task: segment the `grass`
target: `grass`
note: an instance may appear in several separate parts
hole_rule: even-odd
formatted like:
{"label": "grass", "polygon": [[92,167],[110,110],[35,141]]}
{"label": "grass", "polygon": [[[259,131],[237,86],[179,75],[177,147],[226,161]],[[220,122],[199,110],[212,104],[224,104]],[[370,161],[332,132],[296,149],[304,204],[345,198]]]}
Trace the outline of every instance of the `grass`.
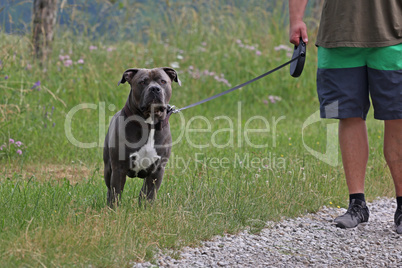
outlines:
{"label": "grass", "polygon": [[[221,73],[234,87],[290,59],[285,50],[275,50],[276,46],[288,43],[286,20],[279,5],[269,10],[251,6],[236,9],[220,3],[216,7],[183,5],[174,6],[159,18],[165,23],[151,24],[140,36],[146,35],[146,40],[127,39],[113,43],[101,39],[91,40],[83,36],[61,32],[55,42],[53,56],[45,69],[31,60],[29,36],[0,35],[0,57],[2,64],[0,71],[0,125],[0,144],[9,144],[9,138],[23,142],[22,155],[16,154],[17,147],[11,144],[7,154],[0,155],[0,258],[6,267],[61,266],[129,267],[135,261],[151,260],[156,250],[179,249],[183,246],[196,246],[201,241],[225,233],[235,233],[247,227],[257,233],[267,221],[296,216],[318,210],[322,205],[346,206],[347,192],[341,165],[333,166],[316,159],[306,149],[304,145],[324,154],[327,142],[326,127],[336,121],[320,121],[306,128],[302,139],[303,122],[319,109],[315,89],[316,48],[309,43],[307,63],[301,78],[295,79],[290,77],[286,68],[231,94],[174,115],[170,120],[173,139],[176,143],[156,202],[145,209],[138,206],[137,198],[142,183],[140,179],[128,179],[120,207],[113,211],[106,206],[106,187],[103,180],[102,147],[103,139],[109,118],[124,105],[129,91],[128,85],[116,86],[124,70],[130,67],[168,66],[176,62],[183,86],[174,85],[171,103],[181,107],[228,89],[228,85],[203,71]],[[380,122],[368,119],[370,151],[367,179],[367,197],[393,196],[393,187],[382,153],[383,127]],[[79,110],[72,119],[72,134],[78,141],[97,144],[92,148],[78,148],[67,139],[64,125],[68,112],[81,103],[94,104],[93,109]],[[74,62],[83,59],[85,63],[66,67],[58,57],[67,53]],[[265,129],[265,132],[244,132],[245,129]],[[282,99],[272,104],[269,96],[278,96]],[[188,132],[189,128],[205,130],[197,133]],[[41,86],[31,89],[38,80]],[[96,50],[89,50],[90,45],[97,46]],[[267,145],[259,149],[255,145]]]}

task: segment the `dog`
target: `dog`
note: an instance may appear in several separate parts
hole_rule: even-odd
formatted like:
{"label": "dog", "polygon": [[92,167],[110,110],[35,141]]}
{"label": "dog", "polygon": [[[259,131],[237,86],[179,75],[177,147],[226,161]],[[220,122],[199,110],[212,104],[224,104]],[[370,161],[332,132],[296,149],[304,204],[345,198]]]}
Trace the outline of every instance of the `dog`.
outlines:
{"label": "dog", "polygon": [[119,202],[126,180],[126,176],[131,178],[138,177],[144,179],[143,185],[140,191],[139,202],[144,199],[152,201],[161,185],[166,165],[170,156],[172,139],[168,119],[173,110],[169,105],[172,93],[172,83],[176,82],[181,85],[177,72],[173,68],[163,67],[162,68],[146,69],[132,68],[125,71],[118,84],[129,82],[131,89],[124,108],[116,113],[111,120],[104,144],[103,158],[104,162],[104,177],[107,188],[107,201],[110,207]]}

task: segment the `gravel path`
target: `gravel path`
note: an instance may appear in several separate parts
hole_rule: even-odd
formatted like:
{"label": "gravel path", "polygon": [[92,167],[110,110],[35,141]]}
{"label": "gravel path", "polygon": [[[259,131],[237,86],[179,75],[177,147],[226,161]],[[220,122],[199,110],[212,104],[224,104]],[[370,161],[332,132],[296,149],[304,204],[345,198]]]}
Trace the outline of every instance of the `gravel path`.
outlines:
{"label": "gravel path", "polygon": [[[257,236],[244,231],[236,235],[226,235],[222,237],[216,237],[211,241],[203,242],[202,248],[184,248],[180,253],[181,258],[177,260],[167,255],[161,255],[157,257],[157,265],[161,267],[353,267],[402,267],[402,235],[398,235],[395,231],[393,220],[394,214],[396,208],[395,199],[383,198],[368,204],[370,211],[370,218],[368,223],[359,225],[357,228],[344,230],[333,226],[333,219],[337,216],[344,213],[346,209],[331,208],[325,207],[316,213],[297,218],[279,222],[267,222],[267,226]],[[158,267],[148,262],[146,263],[136,263],[133,267]]]}

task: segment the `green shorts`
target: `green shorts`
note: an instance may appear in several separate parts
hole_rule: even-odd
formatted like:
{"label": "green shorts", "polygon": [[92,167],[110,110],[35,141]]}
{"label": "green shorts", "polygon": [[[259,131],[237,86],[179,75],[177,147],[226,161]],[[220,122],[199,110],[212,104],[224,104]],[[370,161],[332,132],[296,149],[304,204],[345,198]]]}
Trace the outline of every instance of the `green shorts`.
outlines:
{"label": "green shorts", "polygon": [[374,118],[382,120],[402,119],[402,43],[394,46],[371,48],[359,48],[351,47],[329,48],[318,47],[317,91],[320,103],[321,118],[336,118],[341,119],[345,118],[358,117],[366,119],[367,114],[370,107],[370,96],[374,109]]}

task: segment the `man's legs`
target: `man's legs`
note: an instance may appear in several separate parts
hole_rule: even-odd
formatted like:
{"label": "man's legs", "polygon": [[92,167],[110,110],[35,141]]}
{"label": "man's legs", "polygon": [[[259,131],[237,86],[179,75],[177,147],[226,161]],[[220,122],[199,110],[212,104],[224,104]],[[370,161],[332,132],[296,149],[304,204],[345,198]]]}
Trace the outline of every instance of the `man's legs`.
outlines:
{"label": "man's legs", "polygon": [[[349,194],[360,193],[364,193],[364,181],[368,156],[368,143],[366,125],[364,120],[360,118],[349,118],[347,119],[341,119],[339,123],[339,139],[344,169],[349,192]],[[392,177],[395,185],[396,196],[402,196],[402,119],[396,120],[384,120],[385,124],[384,143],[384,155],[391,172]]]}
{"label": "man's legs", "polygon": [[385,120],[384,143],[384,155],[391,172],[392,177],[394,181],[396,193],[396,196],[402,196],[402,118],[397,120]]}
{"label": "man's legs", "polygon": [[369,151],[366,125],[364,119],[355,117],[355,118],[340,119],[339,126],[339,139],[343,165],[347,184],[349,192],[349,194],[364,193],[364,183]]}
{"label": "man's legs", "polygon": [[402,235],[402,119],[398,119],[396,120],[385,120],[384,143],[384,155],[391,172],[392,177],[394,182],[397,200],[397,209],[395,213],[394,220],[396,227],[396,232]]}
{"label": "man's legs", "polygon": [[349,197],[350,201],[348,210],[344,215],[337,217],[334,221],[338,227],[345,228],[352,228],[363,222],[367,222],[369,217],[369,211],[366,205],[364,195],[364,185],[366,169],[368,158],[368,141],[365,120],[359,117],[353,117],[355,118],[340,119],[339,126],[339,140],[346,180],[349,192]]}
{"label": "man's legs", "polygon": [[[349,208],[347,213],[335,219],[338,226],[344,228],[354,227],[360,223],[368,220],[368,210],[364,202],[357,200],[353,200],[352,196],[364,193],[364,181],[368,156],[368,143],[366,126],[364,120],[360,118],[349,118],[347,119],[341,119],[339,125],[339,138],[343,164],[348,188],[351,198]],[[395,221],[398,233],[402,233],[402,118],[395,120],[385,120],[384,143],[384,155],[391,172],[392,177],[394,181],[398,205],[395,215]]]}

